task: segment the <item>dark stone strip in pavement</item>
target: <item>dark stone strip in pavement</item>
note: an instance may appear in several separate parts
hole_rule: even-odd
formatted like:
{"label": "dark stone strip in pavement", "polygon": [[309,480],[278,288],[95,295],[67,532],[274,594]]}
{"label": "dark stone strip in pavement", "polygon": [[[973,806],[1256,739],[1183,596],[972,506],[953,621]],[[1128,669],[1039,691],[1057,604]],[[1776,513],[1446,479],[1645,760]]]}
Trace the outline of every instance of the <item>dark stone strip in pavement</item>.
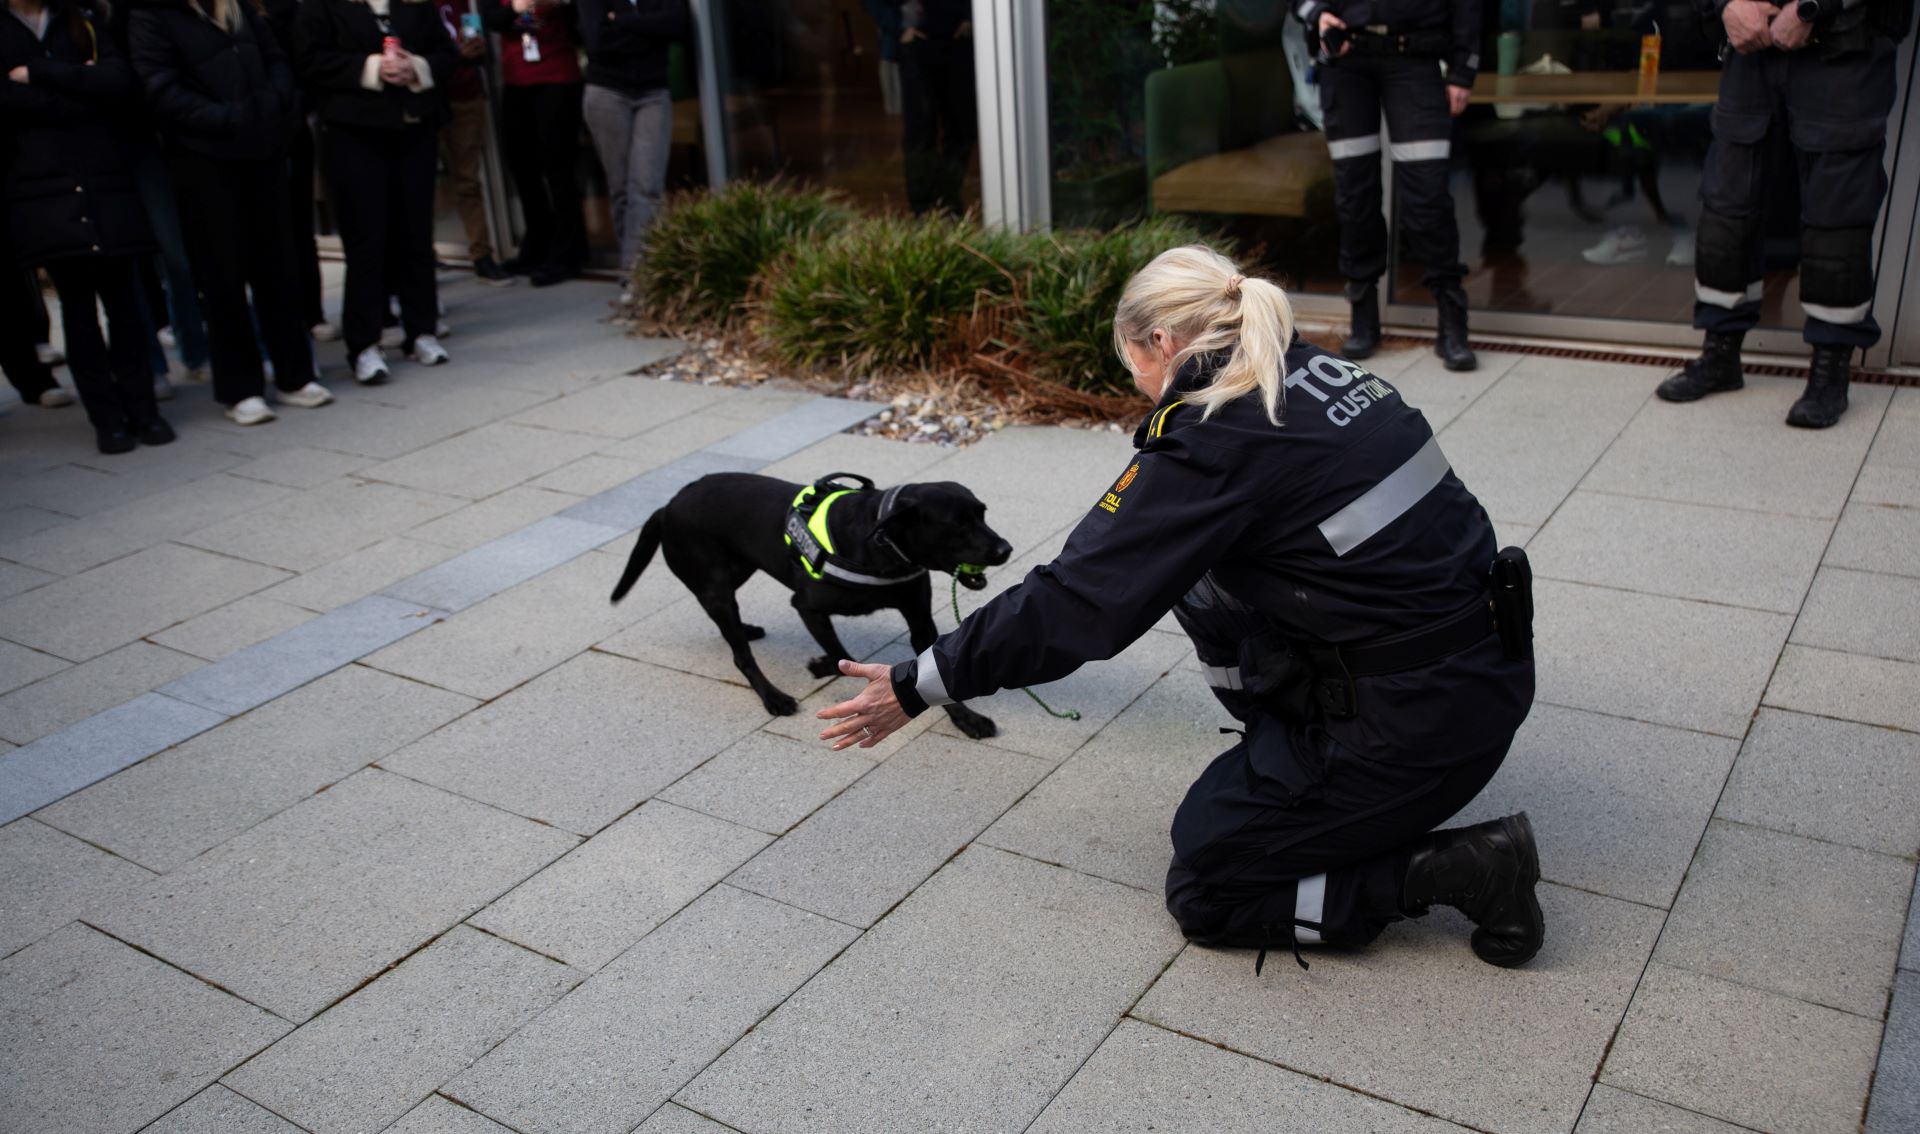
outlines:
{"label": "dark stone strip in pavement", "polygon": [[402,581],[379,593],[386,597],[452,614],[574,559],[620,535],[624,529],[554,515],[489,542]]}
{"label": "dark stone strip in pavement", "polygon": [[227,720],[227,714],[152,691],[64,728],[0,757],[0,824],[7,823]]}
{"label": "dark stone strip in pavement", "polygon": [[1920,972],[1902,971],[1896,973],[1896,981],[1872,1093],[1867,1110],[1864,1134],[1909,1134],[1920,1129]]}

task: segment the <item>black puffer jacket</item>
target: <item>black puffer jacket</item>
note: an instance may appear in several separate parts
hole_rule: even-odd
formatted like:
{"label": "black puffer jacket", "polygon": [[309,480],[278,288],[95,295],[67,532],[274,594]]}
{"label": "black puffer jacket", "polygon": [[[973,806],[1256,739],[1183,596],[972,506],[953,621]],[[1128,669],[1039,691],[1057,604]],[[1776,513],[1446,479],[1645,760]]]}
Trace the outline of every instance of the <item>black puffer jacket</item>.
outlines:
{"label": "black puffer jacket", "polygon": [[674,42],[686,39],[693,29],[687,0],[577,0],[578,28],[588,59],[584,77],[587,83],[636,96],[667,87],[669,50]]}
{"label": "black puffer jacket", "polygon": [[[68,0],[53,0],[45,40],[39,40],[12,14],[0,15],[0,169],[4,169],[5,222],[22,260],[31,266],[73,257],[141,254],[156,250],[146,218],[124,159],[135,86],[131,71],[102,24],[81,20],[76,39]],[[28,83],[9,82],[3,75],[19,65],[27,66]]]}
{"label": "black puffer jacket", "polygon": [[[440,125],[449,117],[444,88],[458,62],[457,52],[435,4],[427,0],[391,0],[384,21],[365,0],[302,0],[295,21],[294,57],[298,76],[314,99],[321,119],[333,125],[394,130],[412,124]],[[372,90],[363,85],[368,58],[381,55],[385,36],[397,37],[405,50],[427,62],[433,84],[418,90],[387,85]]]}
{"label": "black puffer jacket", "polygon": [[233,32],[217,24],[188,0],[125,0],[132,5],[129,22],[131,63],[144,88],[150,111],[169,145],[222,161],[256,161],[273,159],[283,151],[297,104],[291,66],[268,23],[249,0],[229,0],[239,13]]}

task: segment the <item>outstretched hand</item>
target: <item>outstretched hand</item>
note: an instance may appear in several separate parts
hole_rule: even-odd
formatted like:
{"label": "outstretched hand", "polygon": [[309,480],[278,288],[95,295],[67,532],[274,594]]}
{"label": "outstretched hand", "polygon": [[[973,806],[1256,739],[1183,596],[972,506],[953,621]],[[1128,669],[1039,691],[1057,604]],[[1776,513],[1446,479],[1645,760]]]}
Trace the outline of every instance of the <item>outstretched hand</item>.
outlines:
{"label": "outstretched hand", "polygon": [[841,660],[838,667],[843,675],[868,679],[866,688],[852,698],[819,711],[817,718],[838,721],[819,735],[837,751],[854,746],[871,748],[905,725],[910,718],[893,693],[890,666]]}

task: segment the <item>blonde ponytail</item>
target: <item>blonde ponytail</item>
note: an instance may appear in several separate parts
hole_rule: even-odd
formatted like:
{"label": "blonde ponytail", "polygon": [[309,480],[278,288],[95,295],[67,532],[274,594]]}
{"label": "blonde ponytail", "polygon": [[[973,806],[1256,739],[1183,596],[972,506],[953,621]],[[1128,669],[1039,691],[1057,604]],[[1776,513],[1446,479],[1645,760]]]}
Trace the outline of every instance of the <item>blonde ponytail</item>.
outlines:
{"label": "blonde ponytail", "polygon": [[1169,363],[1170,377],[1196,355],[1225,354],[1228,359],[1208,385],[1184,396],[1187,403],[1201,406],[1206,418],[1230,400],[1258,390],[1269,420],[1280,425],[1285,351],[1293,339],[1294,316],[1284,291],[1268,279],[1242,276],[1231,260],[1200,244],[1165,251],[1134,275],[1123,292],[1114,317],[1114,349],[1126,360],[1125,344],[1146,345],[1157,328],[1184,345]]}

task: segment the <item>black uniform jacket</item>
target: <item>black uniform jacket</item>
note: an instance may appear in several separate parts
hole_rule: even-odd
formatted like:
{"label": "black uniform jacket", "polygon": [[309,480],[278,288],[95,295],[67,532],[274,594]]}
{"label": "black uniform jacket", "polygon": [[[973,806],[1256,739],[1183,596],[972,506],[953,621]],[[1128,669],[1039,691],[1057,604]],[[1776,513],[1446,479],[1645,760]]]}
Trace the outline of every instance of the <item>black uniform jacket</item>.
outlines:
{"label": "black uniform jacket", "polygon": [[[1496,540],[1479,502],[1452,472],[1425,417],[1384,381],[1352,362],[1297,339],[1288,353],[1281,424],[1273,426],[1256,394],[1235,399],[1207,418],[1179,398],[1211,378],[1204,368],[1190,363],[1136,436],[1137,454],[1074,530],[1060,556],[990,602],[893,675],[894,689],[907,711],[1059,679],[1088,661],[1112,658],[1178,605],[1205,665],[1233,664],[1239,636],[1270,627],[1297,641],[1336,646],[1361,644],[1428,627],[1485,599]],[[1492,634],[1477,646],[1419,669],[1357,679],[1359,716],[1324,723],[1327,736],[1348,749],[1393,763],[1445,765],[1504,750],[1532,702],[1532,663],[1507,661]],[[1240,608],[1224,620],[1209,617],[1223,595]],[[1221,697],[1240,716],[1245,707]]]}
{"label": "black uniform jacket", "polygon": [[[11,13],[0,13],[0,170],[4,170],[4,221],[23,261],[32,266],[67,257],[144,254],[155,248],[144,210],[134,189],[126,158],[134,116],[135,78],[103,22],[87,22],[77,43],[71,32],[69,2],[53,0],[46,35],[40,40]],[[19,84],[4,77],[18,65],[27,66],[29,82]]]}
{"label": "black uniform jacket", "polygon": [[579,34],[588,58],[584,82],[635,96],[668,87],[669,48],[676,41],[686,39],[693,29],[687,0],[575,0]]}
{"label": "black uniform jacket", "polygon": [[[385,25],[365,0],[302,0],[295,18],[293,55],[296,75],[315,100],[321,120],[334,125],[391,130],[418,123],[437,127],[450,117],[443,88],[458,64],[457,52],[435,4],[427,0],[391,0]],[[384,37],[397,37],[406,51],[427,61],[434,84],[419,90],[382,84],[376,91],[362,85],[367,58],[382,54]]]}
{"label": "black uniform jacket", "polygon": [[1450,34],[1450,49],[1446,55],[1448,84],[1471,89],[1478,70],[1482,19],[1481,0],[1288,0],[1312,37],[1317,36],[1320,15],[1330,12],[1353,30],[1384,26],[1394,33],[1422,30],[1447,30]]}
{"label": "black uniform jacket", "polygon": [[211,21],[187,0],[123,0],[132,4],[128,29],[132,65],[143,86],[151,114],[171,146],[223,161],[261,161],[282,154],[298,104],[290,62],[268,21],[249,0],[229,0],[241,15],[233,33]]}

